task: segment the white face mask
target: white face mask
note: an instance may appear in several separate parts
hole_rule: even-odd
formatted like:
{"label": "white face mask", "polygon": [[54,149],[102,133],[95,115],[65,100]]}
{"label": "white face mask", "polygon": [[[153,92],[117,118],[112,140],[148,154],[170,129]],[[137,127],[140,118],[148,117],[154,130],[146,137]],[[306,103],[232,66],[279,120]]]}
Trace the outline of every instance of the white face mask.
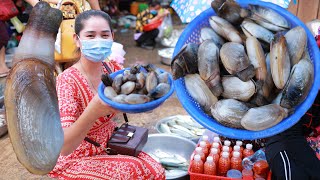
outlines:
{"label": "white face mask", "polygon": [[113,40],[109,39],[99,39],[81,40],[78,35],[78,37],[81,43],[81,48],[80,48],[82,53],[87,59],[92,61],[95,62],[101,62],[111,55],[111,51],[112,53],[111,49],[113,42]]}

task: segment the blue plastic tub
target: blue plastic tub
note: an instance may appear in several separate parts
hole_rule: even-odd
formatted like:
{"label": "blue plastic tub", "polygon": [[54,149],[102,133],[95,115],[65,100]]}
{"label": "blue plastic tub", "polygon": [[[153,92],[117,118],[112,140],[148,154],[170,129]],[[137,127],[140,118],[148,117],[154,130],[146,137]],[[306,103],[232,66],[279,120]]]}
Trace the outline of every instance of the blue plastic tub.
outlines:
{"label": "blue plastic tub", "polygon": [[[296,107],[295,113],[285,119],[278,124],[270,128],[260,131],[253,131],[236,129],[224,126],[219,123],[211,117],[206,114],[187,92],[183,77],[174,81],[176,92],[179,99],[185,110],[198,122],[205,127],[212,131],[229,138],[252,140],[255,139],[266,138],[284,131],[297,123],[302,116],[306,113],[313,103],[318,92],[320,80],[319,73],[319,51],[314,38],[311,33],[303,23],[295,16],[286,10],[274,4],[260,1],[240,0],[237,2],[243,7],[247,7],[248,4],[255,4],[273,9],[284,17],[290,22],[292,27],[301,26],[306,30],[308,38],[308,42],[307,44],[311,59],[314,65],[314,73],[315,71],[314,83],[305,101]],[[173,56],[175,56],[183,46],[188,43],[199,43],[200,31],[202,27],[210,27],[209,22],[209,17],[216,15],[214,11],[211,8],[203,12],[190,23],[185,29],[179,39],[175,48]]]}
{"label": "blue plastic tub", "polygon": [[[112,107],[119,110],[123,112],[130,113],[140,113],[150,111],[156,108],[161,105],[164,101],[170,97],[174,91],[174,88],[173,79],[170,73],[169,74],[169,80],[168,78],[171,87],[170,91],[167,94],[160,98],[153,101],[142,104],[123,104],[115,102],[105,97],[104,92],[105,85],[101,82],[98,88],[98,93],[100,98],[106,103]],[[122,74],[124,71],[125,70],[130,68],[125,68],[127,69],[120,70],[109,75],[113,78],[117,76],[118,74]],[[159,71],[164,72],[164,70],[161,70]]]}

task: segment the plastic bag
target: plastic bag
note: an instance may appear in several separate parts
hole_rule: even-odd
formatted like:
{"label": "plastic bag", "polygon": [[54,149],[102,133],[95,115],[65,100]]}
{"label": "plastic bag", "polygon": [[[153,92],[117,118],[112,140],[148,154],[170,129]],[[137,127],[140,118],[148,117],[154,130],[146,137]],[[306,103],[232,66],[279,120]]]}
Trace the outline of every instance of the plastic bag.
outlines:
{"label": "plastic bag", "polygon": [[158,38],[160,39],[165,38],[169,38],[171,36],[173,29],[172,19],[170,14],[168,14],[163,20],[161,24],[158,28],[159,29],[159,33],[157,37]]}

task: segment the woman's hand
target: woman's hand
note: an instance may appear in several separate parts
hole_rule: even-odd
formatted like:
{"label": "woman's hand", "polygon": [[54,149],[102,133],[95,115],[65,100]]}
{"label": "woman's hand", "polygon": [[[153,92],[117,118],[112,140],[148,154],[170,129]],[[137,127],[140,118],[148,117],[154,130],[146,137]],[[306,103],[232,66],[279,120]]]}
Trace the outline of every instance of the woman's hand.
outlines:
{"label": "woman's hand", "polygon": [[106,116],[110,114],[118,112],[118,111],[105,103],[101,100],[98,94],[96,94],[90,102],[85,110],[85,111],[89,111],[88,113],[92,114],[93,117],[96,117],[97,120],[100,117]]}

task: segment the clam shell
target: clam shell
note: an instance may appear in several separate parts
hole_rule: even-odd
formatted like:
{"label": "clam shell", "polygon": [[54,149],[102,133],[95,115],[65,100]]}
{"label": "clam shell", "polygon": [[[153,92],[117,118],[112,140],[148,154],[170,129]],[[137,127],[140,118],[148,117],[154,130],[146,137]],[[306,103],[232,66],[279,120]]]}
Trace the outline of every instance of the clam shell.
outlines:
{"label": "clam shell", "polygon": [[211,16],[209,20],[209,23],[210,25],[216,33],[229,41],[238,43],[242,43],[242,40],[239,34],[240,34],[233,26],[233,25],[229,23],[229,22],[224,19],[217,16]]}
{"label": "clam shell", "polygon": [[177,79],[184,76],[185,74],[189,74],[198,73],[198,66],[197,68],[198,61],[197,63],[198,56],[197,58],[198,52],[198,45],[193,43],[189,43],[189,44],[184,45],[181,49],[173,59],[171,63],[171,67],[172,73],[174,79]]}
{"label": "clam shell", "polygon": [[220,79],[219,57],[219,50],[217,46],[215,44],[213,40],[206,40],[199,46],[198,55],[198,63],[199,73],[200,77],[210,86],[208,86],[212,93],[217,97],[223,92],[222,87]]}
{"label": "clam shell", "polygon": [[222,99],[224,100],[220,100],[211,107],[211,113],[212,115],[217,121],[226,126],[234,128],[238,128],[243,129],[242,125],[241,124],[241,120],[246,113],[249,109],[245,104],[239,101],[232,99]]}
{"label": "clam shell", "polygon": [[104,95],[109,99],[112,100],[115,96],[116,98],[117,94],[114,89],[110,86],[106,86],[108,87],[105,87],[104,91]]}
{"label": "clam shell", "polygon": [[200,104],[200,105],[205,111],[206,112],[210,112],[210,107],[218,101],[217,97],[213,95],[209,88],[206,86],[205,82],[201,79],[200,75],[196,74],[189,74],[184,77],[185,81],[186,88],[188,92],[193,99]]}
{"label": "clam shell", "polygon": [[260,131],[274,126],[280,122],[286,117],[287,117],[287,110],[276,104],[270,104],[263,106],[249,109],[247,113],[244,116],[241,121],[241,124],[245,129],[255,131]]}
{"label": "clam shell", "polygon": [[291,67],[292,67],[299,62],[299,61],[302,57],[303,54],[306,47],[307,41],[307,36],[305,30],[300,26],[298,26],[290,30],[285,34],[285,38],[287,43],[287,46],[291,63]]}
{"label": "clam shell", "polygon": [[156,73],[153,71],[152,71],[149,73],[148,74],[146,78],[146,88],[149,93],[158,85],[158,79]]}
{"label": "clam shell", "polygon": [[223,0],[224,1],[215,0],[217,1],[212,1],[211,6],[217,14],[220,17],[226,20],[232,24],[237,25],[241,23],[243,19],[243,15],[242,11],[244,11],[245,10],[241,8],[239,4],[234,1],[227,0],[229,1]]}
{"label": "clam shell", "polygon": [[150,101],[150,98],[148,96],[139,94],[130,94],[125,97],[125,102],[129,104],[142,104]]}
{"label": "clam shell", "polygon": [[159,83],[149,94],[149,96],[156,99],[160,98],[169,92],[170,88],[170,85],[166,83]]}
{"label": "clam shell", "polygon": [[120,93],[122,84],[123,84],[123,76],[122,74],[118,74],[113,80],[112,87],[115,91],[116,93]]}
{"label": "clam shell", "polygon": [[252,37],[248,37],[246,41],[246,46],[248,57],[250,61],[250,63],[254,66],[255,70],[255,76],[257,80],[262,80],[263,82],[266,78],[267,74],[266,62],[264,52],[260,43],[255,37],[251,36]]}
{"label": "clam shell", "polygon": [[271,42],[274,37],[273,33],[267,29],[259,25],[248,19],[245,19],[240,26],[247,37],[253,36],[264,41],[268,43],[272,43]]}
{"label": "clam shell", "polygon": [[247,55],[246,54],[244,47],[242,44],[231,42],[227,42],[229,43],[225,43],[220,50],[220,57],[223,64],[226,70],[231,74],[235,74],[247,68],[250,64],[250,62]]}
{"label": "clam shell", "polygon": [[290,59],[289,54],[287,48],[285,37],[282,35],[278,34],[271,44],[270,56],[270,60],[271,70],[273,81],[277,88],[279,89],[283,89],[289,77],[290,73]]}
{"label": "clam shell", "polygon": [[123,94],[127,94],[125,95],[129,94],[134,91],[135,87],[135,82],[129,81],[128,81],[122,85],[121,88],[121,92],[119,93]]}
{"label": "clam shell", "polygon": [[222,94],[223,97],[229,99],[236,99],[242,101],[247,101],[253,96],[256,91],[255,84],[250,80],[246,82],[245,82],[241,80],[237,77],[229,76],[225,76],[223,77],[222,78],[222,85],[224,90]]}
{"label": "clam shell", "polygon": [[216,44],[218,48],[221,48],[222,46],[225,42],[225,40],[220,37],[212,28],[208,27],[205,27],[201,29],[200,34],[200,43],[201,43],[206,40],[213,40],[215,44]]}
{"label": "clam shell", "polygon": [[289,109],[293,108],[298,105],[303,101],[304,101],[308,94],[312,86],[314,78],[314,69],[313,65],[311,61],[307,59],[303,59],[298,62],[298,64],[294,65],[291,71],[290,78],[287,85],[286,86],[283,91],[283,94],[281,98],[281,102],[280,105],[285,108]]}
{"label": "clam shell", "polygon": [[269,23],[286,29],[290,28],[290,24],[285,18],[275,11],[273,10],[272,9],[257,5],[249,5],[249,8],[253,14],[255,14],[260,17],[264,19],[265,21]]}
{"label": "clam shell", "polygon": [[287,29],[286,28],[280,27],[269,22],[265,19],[261,17],[256,14],[252,14],[250,17],[250,19],[254,20],[256,23],[260,25],[269,30],[277,32],[279,31],[283,31]]}
{"label": "clam shell", "polygon": [[112,101],[123,104],[127,104],[126,103],[125,99],[127,95],[123,94],[120,94],[118,95],[114,97],[113,97]]}

